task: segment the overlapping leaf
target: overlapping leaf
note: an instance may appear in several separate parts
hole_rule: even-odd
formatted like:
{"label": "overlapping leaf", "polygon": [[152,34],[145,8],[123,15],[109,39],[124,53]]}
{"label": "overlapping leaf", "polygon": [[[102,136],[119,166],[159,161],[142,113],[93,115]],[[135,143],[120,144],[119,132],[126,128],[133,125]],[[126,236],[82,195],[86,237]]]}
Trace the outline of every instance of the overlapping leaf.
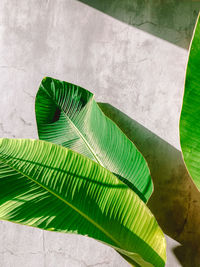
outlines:
{"label": "overlapping leaf", "polygon": [[200,20],[198,16],[198,18],[196,26],[191,44],[188,62],[186,74],[185,87],[182,110],[181,114],[180,123],[180,139],[182,151],[185,163],[190,174],[194,182],[200,191]]}
{"label": "overlapping leaf", "polygon": [[112,172],[137,193],[144,202],[148,200],[153,190],[153,186],[147,164],[143,157],[135,146],[111,120],[105,116],[95,101],[92,93],[78,86],[50,78],[45,78],[42,82],[36,97],[36,115],[39,138],[48,141],[58,144],[76,151],[90,158],[103,166]]}
{"label": "overlapping leaf", "polygon": [[76,233],[89,236],[108,244],[113,247],[129,261],[133,266],[135,262],[143,266],[151,266],[148,262],[154,266],[164,266],[166,257],[165,253],[165,240],[162,232],[153,216],[147,207],[133,191],[113,174],[90,159],[66,148],[44,141],[8,139],[1,139],[0,144],[0,219],[6,220],[44,229],[68,233]]}

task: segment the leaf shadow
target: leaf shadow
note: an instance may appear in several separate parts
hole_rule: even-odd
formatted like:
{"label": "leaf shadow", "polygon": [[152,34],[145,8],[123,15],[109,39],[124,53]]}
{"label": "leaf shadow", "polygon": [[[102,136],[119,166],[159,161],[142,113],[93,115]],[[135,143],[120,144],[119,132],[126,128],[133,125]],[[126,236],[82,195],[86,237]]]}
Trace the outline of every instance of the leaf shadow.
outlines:
{"label": "leaf shadow", "polygon": [[173,250],[174,253],[182,266],[185,267],[191,266],[194,267],[199,267],[200,265],[199,250],[192,247],[187,246],[183,245],[182,245],[175,247]]}
{"label": "leaf shadow", "polygon": [[100,0],[79,0],[79,1],[100,11],[116,19],[134,27],[158,37],[162,39],[184,48],[188,49],[196,19],[200,8],[200,2],[191,0],[187,1],[174,0],[172,1],[162,1],[152,0],[148,1],[134,0]]}
{"label": "leaf shadow", "polygon": [[118,126],[137,147],[143,155],[148,163],[153,181],[154,185],[154,192],[148,203],[149,207],[155,216],[160,226],[167,235],[181,243],[181,247],[178,251],[180,255],[180,250],[184,252],[187,249],[193,251],[188,256],[192,262],[200,254],[196,252],[199,248],[200,232],[200,194],[196,187],[193,183],[187,171],[183,161],[181,152],[149,130],[122,112],[111,105],[106,103],[98,103],[104,114],[114,121]]}

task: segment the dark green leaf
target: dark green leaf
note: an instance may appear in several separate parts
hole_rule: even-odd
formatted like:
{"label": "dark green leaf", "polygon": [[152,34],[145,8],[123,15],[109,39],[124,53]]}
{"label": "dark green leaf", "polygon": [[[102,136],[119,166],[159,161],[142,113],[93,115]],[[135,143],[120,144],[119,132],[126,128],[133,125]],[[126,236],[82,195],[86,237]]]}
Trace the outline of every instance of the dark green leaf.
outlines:
{"label": "dark green leaf", "polygon": [[92,93],[78,86],[50,78],[45,78],[42,82],[36,97],[36,115],[39,138],[48,141],[58,144],[76,151],[90,158],[103,166],[112,172],[137,193],[144,202],[148,200],[153,190],[153,186],[147,164],[143,157],[134,145],[117,126],[115,123],[105,116],[95,101]]}
{"label": "dark green leaf", "polygon": [[185,89],[182,109],[180,121],[180,139],[182,151],[185,163],[188,170],[194,182],[200,191],[200,20],[198,16],[198,18],[196,26],[191,44],[188,62],[186,76],[185,85]]}

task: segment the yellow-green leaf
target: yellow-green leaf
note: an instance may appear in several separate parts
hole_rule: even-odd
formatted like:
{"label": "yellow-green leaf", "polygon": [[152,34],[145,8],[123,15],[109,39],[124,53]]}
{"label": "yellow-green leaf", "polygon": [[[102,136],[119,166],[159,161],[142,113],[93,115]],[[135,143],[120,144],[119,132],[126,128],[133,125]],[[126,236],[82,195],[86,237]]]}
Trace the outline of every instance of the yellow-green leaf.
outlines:
{"label": "yellow-green leaf", "polygon": [[114,248],[129,261],[133,266],[135,262],[142,266],[164,266],[166,258],[166,246],[164,236],[153,215],[141,199],[125,184],[110,172],[90,159],[73,151],[58,145],[43,141],[33,140],[1,139],[0,144],[0,219],[41,228],[47,230],[52,230],[67,233],[76,233],[89,236],[109,245]]}

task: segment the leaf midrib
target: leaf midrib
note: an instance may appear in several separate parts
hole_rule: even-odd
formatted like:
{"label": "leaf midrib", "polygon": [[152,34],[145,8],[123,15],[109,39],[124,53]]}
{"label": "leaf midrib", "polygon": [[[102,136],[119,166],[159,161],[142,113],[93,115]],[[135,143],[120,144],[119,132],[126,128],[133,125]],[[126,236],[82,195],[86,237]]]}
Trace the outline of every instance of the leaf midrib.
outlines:
{"label": "leaf midrib", "polygon": [[[52,94],[49,94],[48,90],[41,84],[43,89],[54,103],[57,107],[59,107],[64,114],[65,116],[73,127],[74,127],[75,130],[84,142],[96,160],[101,166],[105,167],[104,165],[98,157],[96,153],[95,153],[93,149],[85,138],[80,131],[69,117],[65,112],[61,106],[57,104],[57,103],[53,96],[50,95]],[[89,101],[93,100],[93,96],[92,99]],[[86,107],[88,103],[87,103],[85,107]]]}
{"label": "leaf midrib", "polygon": [[47,187],[35,180],[31,177],[25,174],[20,170],[16,168],[4,161],[5,160],[0,159],[0,162],[2,162],[6,165],[27,178],[35,183],[41,187],[49,193],[56,197],[66,204],[78,213],[92,224],[98,229],[101,231],[109,238],[120,248],[121,248],[121,246],[119,242],[111,235],[106,231],[97,223],[85,214],[79,209],[77,208],[73,205],[64,199]]}

